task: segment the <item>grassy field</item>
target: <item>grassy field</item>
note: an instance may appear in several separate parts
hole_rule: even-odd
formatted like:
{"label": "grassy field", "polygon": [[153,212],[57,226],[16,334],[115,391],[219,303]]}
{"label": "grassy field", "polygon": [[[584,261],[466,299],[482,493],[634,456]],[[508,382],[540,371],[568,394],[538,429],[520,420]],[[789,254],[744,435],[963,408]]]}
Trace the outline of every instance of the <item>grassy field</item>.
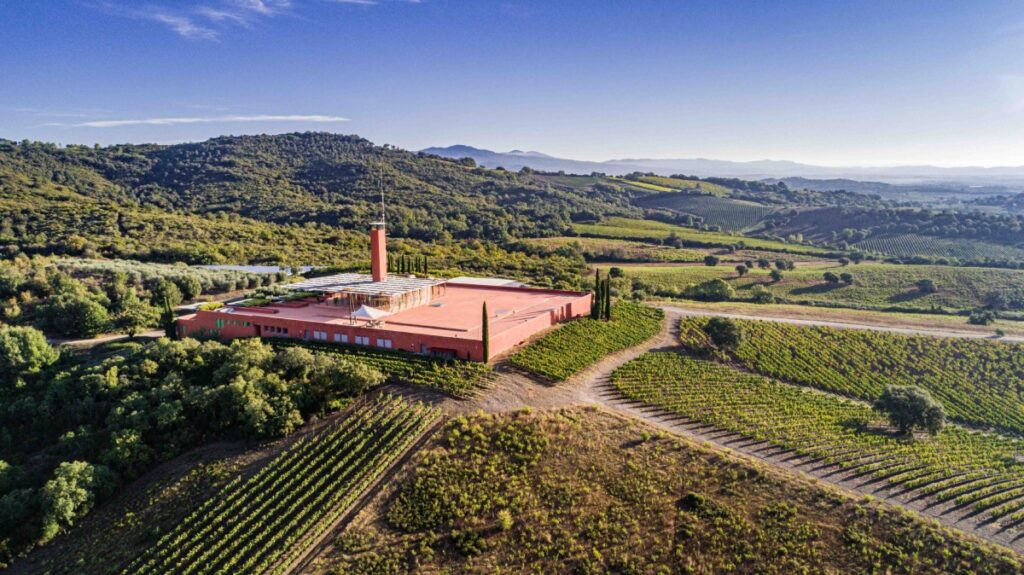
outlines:
{"label": "grassy field", "polygon": [[527,244],[542,247],[551,251],[568,246],[575,246],[588,261],[672,262],[701,262],[707,254],[707,250],[677,248],[656,244],[627,240],[608,238],[574,237],[556,237],[552,238],[535,238],[521,240]]}
{"label": "grassy field", "polygon": [[696,359],[674,353],[650,353],[620,368],[612,377],[613,385],[628,398],[659,407],[688,419],[768,443],[824,465],[833,465],[855,476],[875,479],[923,497],[971,508],[979,514],[1009,528],[1024,521],[1024,463],[1018,460],[1024,442],[994,434],[976,432],[951,424],[933,437],[910,439],[897,435],[882,415],[864,404],[775,381],[711,361]]}
{"label": "grassy field", "polygon": [[[769,270],[753,269],[744,277],[739,278],[733,266],[722,265],[713,267],[687,266],[632,266],[624,268],[628,277],[638,278],[651,287],[650,292],[669,295],[688,285],[716,278],[725,279],[736,291],[739,298],[747,298],[753,285],[762,285],[783,302],[856,307],[871,309],[929,309],[965,310],[984,306],[984,295],[994,290],[1010,293],[1019,292],[1024,284],[1024,271],[985,268],[867,263],[845,266],[829,263],[812,263],[797,266],[795,270],[783,272],[783,279],[776,283],[769,276]],[[822,279],[825,272],[854,274],[853,284],[828,284]],[[928,294],[920,292],[914,284],[920,279],[932,279],[938,291]]]}
{"label": "grassy field", "polygon": [[[976,426],[991,428],[1024,436],[1024,345],[983,340],[904,335],[866,330],[845,330],[826,327],[804,327],[774,322],[737,320],[744,334],[742,344],[728,355],[753,372],[867,401],[877,399],[887,385],[916,385],[926,389],[941,403],[951,418]],[[683,346],[698,352],[712,347],[702,329],[707,318],[684,318],[679,325]]]}
{"label": "grassy field", "polygon": [[354,575],[396,575],[414,573],[509,574],[663,573],[792,575],[796,573],[931,574],[1001,575],[1020,572],[1017,560],[1005,552],[978,545],[913,516],[852,499],[762,467],[755,467],[680,439],[663,436],[651,428],[601,412],[580,408],[553,413],[471,417],[451,420],[445,432],[406,477],[379,498],[381,507],[348,528],[318,561],[312,572]]}
{"label": "grassy field", "polygon": [[954,258],[967,261],[1002,260],[1024,260],[1024,249],[1016,247],[969,239],[957,239],[941,238],[911,234],[895,234],[872,237],[855,244],[856,248],[871,252],[875,252],[898,257],[909,257],[916,256]]}
{"label": "grassy field", "polygon": [[585,318],[573,321],[535,341],[512,356],[508,361],[511,365],[548,379],[561,381],[581,371],[607,355],[639,344],[657,334],[662,328],[663,312],[659,309],[619,300],[613,305],[612,322]]}
{"label": "grassy field", "polygon": [[823,257],[834,252],[817,247],[715,232],[708,232],[651,220],[639,220],[623,218],[608,218],[605,222],[593,224],[573,224],[574,233],[587,236],[640,240],[663,240],[673,234],[688,245],[699,247],[723,247],[741,244],[747,247],[771,251],[821,255]]}
{"label": "grassy field", "polygon": [[707,194],[698,195],[682,193],[668,193],[644,198],[641,203],[645,207],[668,209],[701,217],[706,225],[719,226],[725,231],[736,232],[753,227],[773,212],[774,208],[752,202],[723,198]]}

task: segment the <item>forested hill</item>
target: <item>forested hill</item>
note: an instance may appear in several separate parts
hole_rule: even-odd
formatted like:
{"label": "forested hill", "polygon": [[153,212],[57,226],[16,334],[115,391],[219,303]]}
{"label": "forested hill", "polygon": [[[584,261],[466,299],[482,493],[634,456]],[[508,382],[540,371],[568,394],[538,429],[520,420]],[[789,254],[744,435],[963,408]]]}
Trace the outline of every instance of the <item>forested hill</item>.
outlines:
{"label": "forested hill", "polygon": [[190,213],[230,212],[258,220],[280,223],[320,223],[359,230],[375,217],[381,186],[387,193],[389,227],[394,235],[429,240],[449,237],[499,239],[564,233],[573,221],[611,215],[637,215],[641,212],[631,204],[632,194],[619,189],[593,188],[583,191],[546,186],[524,175],[481,168],[463,162],[376,145],[361,137],[323,133],[296,133],[270,136],[220,137],[203,142],[174,145],[119,145],[107,147],[68,146],[0,140],[0,180],[9,198],[32,187],[39,202],[40,191],[53,186],[96,201]]}

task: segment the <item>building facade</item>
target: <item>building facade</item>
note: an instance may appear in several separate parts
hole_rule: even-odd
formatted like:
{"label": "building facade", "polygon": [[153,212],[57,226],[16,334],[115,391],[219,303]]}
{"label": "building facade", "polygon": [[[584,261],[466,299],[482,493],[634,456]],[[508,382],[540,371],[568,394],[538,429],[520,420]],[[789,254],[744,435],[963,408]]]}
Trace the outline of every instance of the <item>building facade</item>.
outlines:
{"label": "building facade", "polygon": [[[290,290],[315,293],[311,297],[259,306],[227,306],[212,310],[199,310],[178,320],[178,334],[182,337],[215,338],[225,340],[242,337],[291,338],[334,344],[363,346],[477,361],[488,361],[554,325],[590,313],[591,293],[533,288],[508,283],[462,278],[454,280],[388,275],[384,224],[374,224],[371,234],[371,274],[338,274],[307,280],[286,286]],[[484,358],[482,310],[486,302],[488,312],[489,354]]]}

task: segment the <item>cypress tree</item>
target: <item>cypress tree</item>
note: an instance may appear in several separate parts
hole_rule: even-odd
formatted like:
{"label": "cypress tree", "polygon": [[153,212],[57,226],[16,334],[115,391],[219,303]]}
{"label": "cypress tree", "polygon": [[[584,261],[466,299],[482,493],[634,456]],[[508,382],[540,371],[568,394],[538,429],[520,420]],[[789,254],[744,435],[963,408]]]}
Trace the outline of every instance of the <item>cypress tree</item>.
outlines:
{"label": "cypress tree", "polygon": [[429,263],[428,256],[425,255],[424,258],[423,269],[424,267],[424,275],[429,275]]}
{"label": "cypress tree", "polygon": [[606,281],[605,291],[604,314],[606,321],[612,321],[612,310],[610,290],[610,277],[604,281]]}
{"label": "cypress tree", "polygon": [[591,317],[595,319],[600,319],[600,311],[601,309],[600,304],[602,296],[601,294],[602,286],[599,269],[595,269],[595,288],[592,296],[591,313]]}
{"label": "cypress tree", "polygon": [[490,354],[489,329],[489,321],[486,301],[484,302],[482,308],[482,340],[484,361],[488,362]]}
{"label": "cypress tree", "polygon": [[163,324],[165,332],[165,336],[171,339],[177,339],[176,321],[173,309],[168,298],[165,296],[163,300],[163,308],[161,316],[161,323]]}

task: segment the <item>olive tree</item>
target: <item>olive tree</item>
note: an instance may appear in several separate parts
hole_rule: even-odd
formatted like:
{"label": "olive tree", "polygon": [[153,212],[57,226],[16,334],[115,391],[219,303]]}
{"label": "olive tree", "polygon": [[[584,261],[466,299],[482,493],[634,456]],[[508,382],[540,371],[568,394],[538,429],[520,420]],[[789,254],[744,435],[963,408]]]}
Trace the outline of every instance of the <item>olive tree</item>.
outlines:
{"label": "olive tree", "polygon": [[886,415],[893,426],[899,429],[900,433],[907,435],[911,434],[914,429],[922,429],[932,435],[937,434],[945,426],[945,415],[943,407],[925,390],[916,386],[887,386],[882,394],[874,403],[873,407]]}

